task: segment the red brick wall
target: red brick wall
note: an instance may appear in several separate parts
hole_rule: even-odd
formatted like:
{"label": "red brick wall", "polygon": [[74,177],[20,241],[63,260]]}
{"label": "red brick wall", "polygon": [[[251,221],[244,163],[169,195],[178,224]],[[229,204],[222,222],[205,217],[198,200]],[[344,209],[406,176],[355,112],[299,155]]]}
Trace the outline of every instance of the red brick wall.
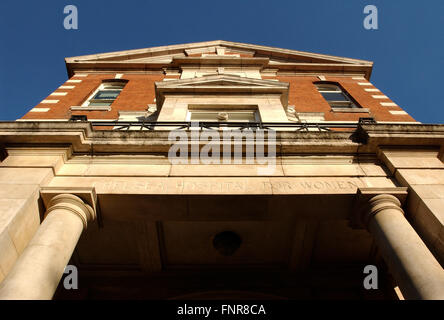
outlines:
{"label": "red brick wall", "polygon": [[[71,115],[82,114],[87,114],[88,119],[117,119],[119,111],[145,111],[148,104],[153,104],[155,96],[154,82],[163,80],[164,75],[123,75],[122,79],[130,80],[112,106],[111,111],[70,111],[70,106],[80,106],[97,88],[103,80],[115,78],[115,74],[92,74],[85,77],[72,77],[83,81],[79,83],[67,83],[63,84],[76,87],[73,89],[59,89],[54,92],[67,92],[67,96],[48,96],[45,100],[59,100],[58,104],[38,104],[37,108],[50,108],[49,112],[29,112],[21,119],[69,119]],[[371,95],[382,95],[382,92],[366,92],[365,88],[374,88],[374,86],[362,86],[357,84],[367,80],[356,80],[351,77],[325,77],[329,81],[336,81],[364,108],[370,109],[370,113],[343,113],[333,112],[329,105],[317,90],[313,82],[320,81],[316,76],[280,76],[276,77],[263,77],[290,83],[289,96],[289,105],[294,105],[297,112],[324,112],[326,121],[356,121],[361,117],[373,117],[378,121],[415,121],[410,115],[392,115],[389,110],[403,110],[399,107],[383,107],[380,102],[393,102],[388,99],[375,99]]]}
{"label": "red brick wall", "polygon": [[70,79],[83,80],[79,83],[64,83],[63,85],[76,87],[72,89],[58,89],[54,92],[67,92],[67,96],[49,96],[44,100],[60,100],[55,104],[38,104],[36,108],[50,108],[49,112],[29,112],[24,115],[22,119],[69,119],[71,115],[82,114],[86,114],[89,119],[118,119],[118,111],[145,111],[148,104],[153,104],[155,97],[154,82],[163,80],[164,75],[125,75],[121,78],[129,81],[113,104],[110,111],[71,111],[69,107],[82,105],[87,98],[96,90],[103,80],[110,79],[114,79],[115,74],[95,74],[84,77],[74,77]]}
{"label": "red brick wall", "polygon": [[357,84],[360,82],[369,82],[366,80],[356,80],[351,77],[326,77],[326,81],[331,81],[338,82],[354,99],[362,108],[368,108],[371,113],[345,113],[333,112],[329,104],[318,91],[313,83],[320,80],[314,76],[291,76],[285,77],[280,76],[276,77],[268,77],[268,78],[290,83],[289,96],[289,105],[294,105],[297,112],[324,112],[326,121],[357,121],[361,117],[373,117],[378,121],[398,121],[402,122],[415,121],[410,115],[394,115],[389,112],[391,110],[401,111],[402,110],[399,106],[395,107],[390,107],[382,106],[380,102],[394,102],[389,99],[376,99],[371,96],[376,95],[383,95],[383,92],[368,92],[364,90],[367,88],[376,88],[373,86],[362,86]]}

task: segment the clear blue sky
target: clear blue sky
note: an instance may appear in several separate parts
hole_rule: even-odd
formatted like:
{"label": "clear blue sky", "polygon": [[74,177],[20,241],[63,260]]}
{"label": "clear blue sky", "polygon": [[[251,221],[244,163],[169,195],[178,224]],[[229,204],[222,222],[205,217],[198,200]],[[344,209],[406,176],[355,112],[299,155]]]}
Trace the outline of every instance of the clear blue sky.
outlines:
{"label": "clear blue sky", "polygon": [[[375,85],[413,116],[416,120],[426,123],[444,123],[443,87],[444,41],[444,0],[411,1],[407,0],[314,0],[265,1],[261,0],[185,1],[88,0],[44,1],[0,0],[0,120],[16,120],[43,99],[67,79],[64,57],[173,44],[221,39],[369,60],[376,62],[371,80]],[[363,26],[363,8],[369,4],[376,5],[379,11],[379,30],[367,31]],[[63,26],[63,8],[69,4],[77,5],[79,13],[79,30],[65,30]]]}

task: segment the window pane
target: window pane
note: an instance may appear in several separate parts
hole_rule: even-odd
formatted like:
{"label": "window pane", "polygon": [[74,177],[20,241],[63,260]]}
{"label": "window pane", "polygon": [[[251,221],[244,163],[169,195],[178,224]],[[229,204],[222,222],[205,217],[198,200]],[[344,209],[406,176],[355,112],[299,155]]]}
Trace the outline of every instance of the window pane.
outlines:
{"label": "window pane", "polygon": [[321,92],[321,93],[326,100],[329,101],[349,101],[348,97],[346,97],[343,93],[337,92],[339,93],[327,92]]}
{"label": "window pane", "polygon": [[101,99],[112,100],[116,99],[119,94],[120,94],[120,90],[108,90],[102,91],[102,90],[98,92],[97,93],[93,99]]}

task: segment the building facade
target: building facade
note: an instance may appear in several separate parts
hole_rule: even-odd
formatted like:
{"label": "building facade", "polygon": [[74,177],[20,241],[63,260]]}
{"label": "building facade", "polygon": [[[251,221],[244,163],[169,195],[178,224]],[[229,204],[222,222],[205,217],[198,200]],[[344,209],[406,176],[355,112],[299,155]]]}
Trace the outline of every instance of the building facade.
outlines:
{"label": "building facade", "polygon": [[373,62],[227,41],[212,41],[66,58],[69,79],[16,122],[0,122],[1,163],[0,168],[0,299],[127,299],[241,299],[444,299],[444,126],[420,124],[370,82]]}

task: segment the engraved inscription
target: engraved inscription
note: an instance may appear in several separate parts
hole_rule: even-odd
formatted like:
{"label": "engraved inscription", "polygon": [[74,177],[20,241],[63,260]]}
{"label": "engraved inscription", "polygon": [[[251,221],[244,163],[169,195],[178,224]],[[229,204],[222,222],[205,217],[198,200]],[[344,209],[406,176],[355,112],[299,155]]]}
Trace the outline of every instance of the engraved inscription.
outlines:
{"label": "engraved inscription", "polygon": [[253,194],[268,194],[272,193],[299,194],[322,193],[352,193],[356,192],[357,188],[365,185],[359,178],[331,178],[327,179],[317,178],[262,178],[258,179],[228,178],[151,178],[134,181],[128,180],[95,181],[94,185],[99,193],[125,193],[148,194]]}
{"label": "engraved inscription", "polygon": [[138,182],[119,181],[107,181],[105,182],[96,182],[92,185],[99,190],[102,190],[110,192],[115,193],[119,192],[124,193],[132,192],[139,193],[145,193],[149,194],[156,193],[163,193],[167,192],[167,184],[161,181],[156,182],[136,181]]}
{"label": "engraved inscription", "polygon": [[358,180],[307,180],[305,179],[300,181],[282,181],[272,182],[273,191],[288,192],[300,190],[313,191],[318,191],[322,190],[324,191],[329,190],[333,191],[348,190],[355,190],[363,184]]}

